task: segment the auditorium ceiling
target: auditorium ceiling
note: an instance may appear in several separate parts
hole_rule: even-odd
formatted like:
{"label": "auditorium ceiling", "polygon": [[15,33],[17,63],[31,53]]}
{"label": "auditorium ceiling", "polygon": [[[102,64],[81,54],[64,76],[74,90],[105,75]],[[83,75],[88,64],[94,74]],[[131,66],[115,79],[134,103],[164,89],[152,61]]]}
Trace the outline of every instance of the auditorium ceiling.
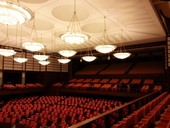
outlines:
{"label": "auditorium ceiling", "polygon": [[[92,49],[97,45],[102,44],[100,39],[103,34],[104,28],[104,16],[106,16],[106,26],[107,32],[111,41],[107,43],[118,45],[119,48],[121,42],[123,42],[125,46],[136,45],[144,43],[149,43],[154,42],[165,41],[166,33],[167,29],[159,12],[160,9],[162,9],[165,15],[170,17],[170,13],[168,13],[170,7],[169,2],[161,0],[76,0],[76,10],[79,21],[82,31],[90,36],[90,40],[80,45],[70,45],[65,43],[60,39],[60,35],[66,33],[69,23],[73,14],[74,8],[74,0],[18,0],[21,4],[26,6],[32,10],[35,14],[35,24],[36,30],[41,40],[42,44],[46,46],[46,53],[56,52],[66,48],[78,51],[84,51],[88,48]],[[9,26],[8,29],[9,40],[6,40],[7,30],[7,26],[0,24],[0,45],[10,46],[16,48],[22,48],[22,43],[28,40],[30,36],[31,31],[33,24],[33,20],[25,23],[21,26]],[[21,27],[22,29],[22,35],[21,32]]]}

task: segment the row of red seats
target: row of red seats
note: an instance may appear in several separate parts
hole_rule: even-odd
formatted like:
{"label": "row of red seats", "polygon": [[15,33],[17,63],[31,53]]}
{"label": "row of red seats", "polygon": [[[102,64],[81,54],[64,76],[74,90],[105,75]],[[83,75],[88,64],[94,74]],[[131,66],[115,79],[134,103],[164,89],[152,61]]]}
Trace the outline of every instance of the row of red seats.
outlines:
{"label": "row of red seats", "polygon": [[[158,122],[159,123],[157,123],[155,128],[170,128],[170,94],[169,97],[168,101],[169,100],[167,107],[166,105],[166,109],[165,109],[163,114],[161,114],[161,116]],[[165,98],[165,100],[166,100],[166,99]]]}
{"label": "row of red seats", "polygon": [[13,124],[18,123],[22,125],[30,126],[33,128],[35,127],[46,126],[53,128],[58,127],[67,127],[82,121],[97,115],[103,112],[105,112],[118,106],[122,105],[122,103],[117,101],[109,100],[97,99],[82,97],[77,97],[55,96],[44,96],[40,97],[36,96],[37,97],[20,98],[22,99],[13,100],[9,101],[2,109],[0,113],[0,122],[7,122]]}
{"label": "row of red seats", "polygon": [[1,89],[6,90],[14,90],[23,89],[36,88],[40,88],[45,87],[39,83],[31,84],[33,83],[29,83],[27,84],[14,84],[16,85],[10,84],[6,84],[2,85]]}
{"label": "row of red seats", "polygon": [[[111,80],[106,78],[104,79],[94,79],[86,78],[88,79],[81,78],[79,79],[72,79],[67,83],[72,84],[83,84],[81,85],[87,84],[91,84],[89,85],[94,84],[111,84],[113,85],[119,83],[130,84],[134,84],[141,85],[139,84],[151,85],[155,82],[154,81],[153,79],[145,79],[142,84],[142,80],[140,79],[133,79],[130,83],[130,79],[121,79],[123,80],[115,79],[111,79]],[[58,82],[54,84],[53,83],[53,87],[61,87],[62,85],[62,84]]]}
{"label": "row of red seats", "polygon": [[165,106],[168,102],[169,99],[170,101],[170,98],[168,94],[168,92],[165,92],[159,96],[145,105],[139,109],[135,111],[131,114],[124,118],[116,124],[111,127],[114,128],[128,128],[132,127],[137,128],[149,128],[155,121],[156,117],[160,115],[161,111]]}

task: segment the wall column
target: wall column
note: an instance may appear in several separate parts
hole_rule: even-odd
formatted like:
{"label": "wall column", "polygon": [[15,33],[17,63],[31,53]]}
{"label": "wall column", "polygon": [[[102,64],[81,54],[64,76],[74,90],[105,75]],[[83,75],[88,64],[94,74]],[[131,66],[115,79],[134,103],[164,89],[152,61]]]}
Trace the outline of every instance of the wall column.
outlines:
{"label": "wall column", "polygon": [[22,84],[25,84],[25,72],[22,72]]}
{"label": "wall column", "polygon": [[3,68],[3,56],[0,56],[0,87],[3,83],[3,70],[2,72]]}
{"label": "wall column", "polygon": [[167,37],[167,46],[165,50],[165,68],[167,71],[167,84],[169,92],[170,92],[170,37]]}

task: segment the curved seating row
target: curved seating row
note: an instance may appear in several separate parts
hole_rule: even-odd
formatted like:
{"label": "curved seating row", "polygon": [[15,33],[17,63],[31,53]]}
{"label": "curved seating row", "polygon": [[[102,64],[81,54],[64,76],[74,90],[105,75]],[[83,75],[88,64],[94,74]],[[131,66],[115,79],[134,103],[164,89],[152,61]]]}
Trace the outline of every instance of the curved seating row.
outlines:
{"label": "curved seating row", "polygon": [[25,84],[14,84],[16,85],[12,84],[6,84],[2,85],[1,90],[14,90],[23,89],[36,88],[40,88],[44,87],[42,84],[38,83],[32,84],[34,83],[29,83]]}
{"label": "curved seating row", "polygon": [[139,109],[135,111],[126,117],[124,118],[116,124],[113,125],[112,128],[149,128],[155,123],[156,119],[161,113],[162,109],[163,111],[166,105],[167,105],[170,100],[170,95],[168,95],[168,92],[165,92],[159,96],[145,105],[143,106]]}
{"label": "curved seating row", "polygon": [[35,97],[30,97],[12,100],[7,103],[2,109],[0,113],[0,123],[9,123],[12,125],[17,125],[17,124],[33,128],[45,127],[56,128],[60,127],[62,128],[66,128],[72,125],[82,121],[86,119],[90,118],[99,114],[105,112],[121,105],[123,104],[119,101],[108,100],[100,99],[96,99],[84,97],[74,97],[68,96],[70,97],[62,96],[33,96]]}
{"label": "curved seating row", "polygon": [[121,91],[123,89],[123,91],[126,91],[124,89],[128,89],[126,90],[128,93],[132,88],[132,90],[136,90],[136,89],[143,93],[147,93],[151,91],[155,91],[159,90],[160,91],[162,90],[162,86],[160,85],[154,85],[154,80],[152,79],[145,79],[142,84],[141,80],[142,81],[141,79],[133,79],[130,83],[130,79],[120,79],[122,80],[116,79],[97,79],[92,79],[88,78],[86,79],[80,78],[78,79],[72,79],[65,85],[60,83],[56,83],[52,85],[52,87],[59,88],[66,87],[64,88],[81,89],[86,90],[91,89],[96,90],[100,90],[109,91],[107,90],[116,91]]}

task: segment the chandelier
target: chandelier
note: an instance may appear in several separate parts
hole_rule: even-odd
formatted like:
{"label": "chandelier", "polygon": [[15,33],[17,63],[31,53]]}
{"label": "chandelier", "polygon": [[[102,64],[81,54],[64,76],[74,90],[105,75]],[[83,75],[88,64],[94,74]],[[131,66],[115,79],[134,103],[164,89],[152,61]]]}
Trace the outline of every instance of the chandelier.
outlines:
{"label": "chandelier", "polygon": [[105,53],[103,54],[109,53],[113,51],[118,47],[114,45],[110,45],[106,44],[106,40],[107,41],[111,42],[108,36],[106,29],[106,19],[105,21],[106,17],[104,17],[104,31],[103,35],[101,39],[102,43],[102,45],[99,45],[95,47],[95,50],[101,53]]}
{"label": "chandelier", "polygon": [[[121,45],[117,52],[113,54],[116,58],[120,59],[124,59],[128,58],[131,54],[132,53],[126,52],[125,46],[124,46],[122,41],[121,40]],[[123,40],[122,30],[121,32],[121,37]]]}
{"label": "chandelier", "polygon": [[[2,48],[0,48],[0,55],[7,57],[12,56],[17,53],[12,49]],[[8,30],[8,23],[7,26],[7,32],[5,40],[8,41],[9,41]]]}
{"label": "chandelier", "polygon": [[43,49],[44,49],[44,45],[39,42],[41,41],[33,41],[31,38],[35,37],[33,38],[38,37],[37,34],[35,26],[35,18],[33,24],[33,25],[30,36],[30,39],[29,40],[31,41],[27,41],[21,45],[25,48],[25,49],[33,52],[39,51]]}
{"label": "chandelier", "polygon": [[40,61],[48,59],[50,57],[47,55],[33,55],[33,56],[35,59]]}
{"label": "chandelier", "polygon": [[83,60],[87,62],[91,62],[95,60],[97,57],[95,55],[94,57],[91,50],[88,50],[85,56],[82,57]]}
{"label": "chandelier", "polygon": [[25,49],[33,52],[38,51],[39,51],[44,48],[44,45],[40,43],[36,42],[26,42],[21,45],[25,48]]}
{"label": "chandelier", "polygon": [[59,54],[65,57],[70,57],[74,56],[77,52],[73,50],[61,50],[60,49]]}
{"label": "chandelier", "polygon": [[25,22],[26,22],[32,19],[34,16],[31,10],[26,7],[23,7],[25,6],[19,4],[18,0],[16,1],[18,2],[14,2],[7,0],[9,1],[0,1],[0,23],[5,24],[11,25],[22,24]]}
{"label": "chandelier", "polygon": [[128,52],[120,52],[112,54],[117,58],[120,59],[126,59],[127,58],[132,54]]}
{"label": "chandelier", "polygon": [[82,59],[87,62],[91,62],[95,60],[97,58],[94,56],[83,56]]}
{"label": "chandelier", "polygon": [[45,66],[46,65],[50,64],[50,61],[44,60],[38,62],[40,63],[40,64]]}
{"label": "chandelier", "polygon": [[[34,58],[39,61],[41,61],[45,60],[49,58],[49,56],[45,54],[45,47],[44,49],[44,53],[42,54],[38,53],[40,54],[34,55],[33,54],[33,58]],[[42,40],[42,37],[41,38]],[[42,41],[41,40],[41,42],[42,42]]]}
{"label": "chandelier", "polygon": [[4,49],[0,48],[0,55],[7,57],[12,56],[15,54],[17,53],[13,50],[11,49]]}
{"label": "chandelier", "polygon": [[22,57],[15,57],[14,60],[15,61],[19,63],[23,63],[27,61],[29,59]]}
{"label": "chandelier", "polygon": [[70,62],[71,60],[67,58],[60,58],[62,59],[58,59],[59,63],[65,64]]}
{"label": "chandelier", "polygon": [[109,53],[113,51],[117,48],[115,45],[99,45],[95,47],[95,50],[101,53],[105,53],[103,54]]}
{"label": "chandelier", "polygon": [[81,44],[85,42],[85,41],[89,39],[89,36],[88,35],[81,32],[81,29],[80,24],[78,20],[78,18],[76,14],[76,0],[74,0],[74,12],[69,25],[67,29],[67,32],[64,34],[63,34],[60,36],[62,40],[70,44]]}

